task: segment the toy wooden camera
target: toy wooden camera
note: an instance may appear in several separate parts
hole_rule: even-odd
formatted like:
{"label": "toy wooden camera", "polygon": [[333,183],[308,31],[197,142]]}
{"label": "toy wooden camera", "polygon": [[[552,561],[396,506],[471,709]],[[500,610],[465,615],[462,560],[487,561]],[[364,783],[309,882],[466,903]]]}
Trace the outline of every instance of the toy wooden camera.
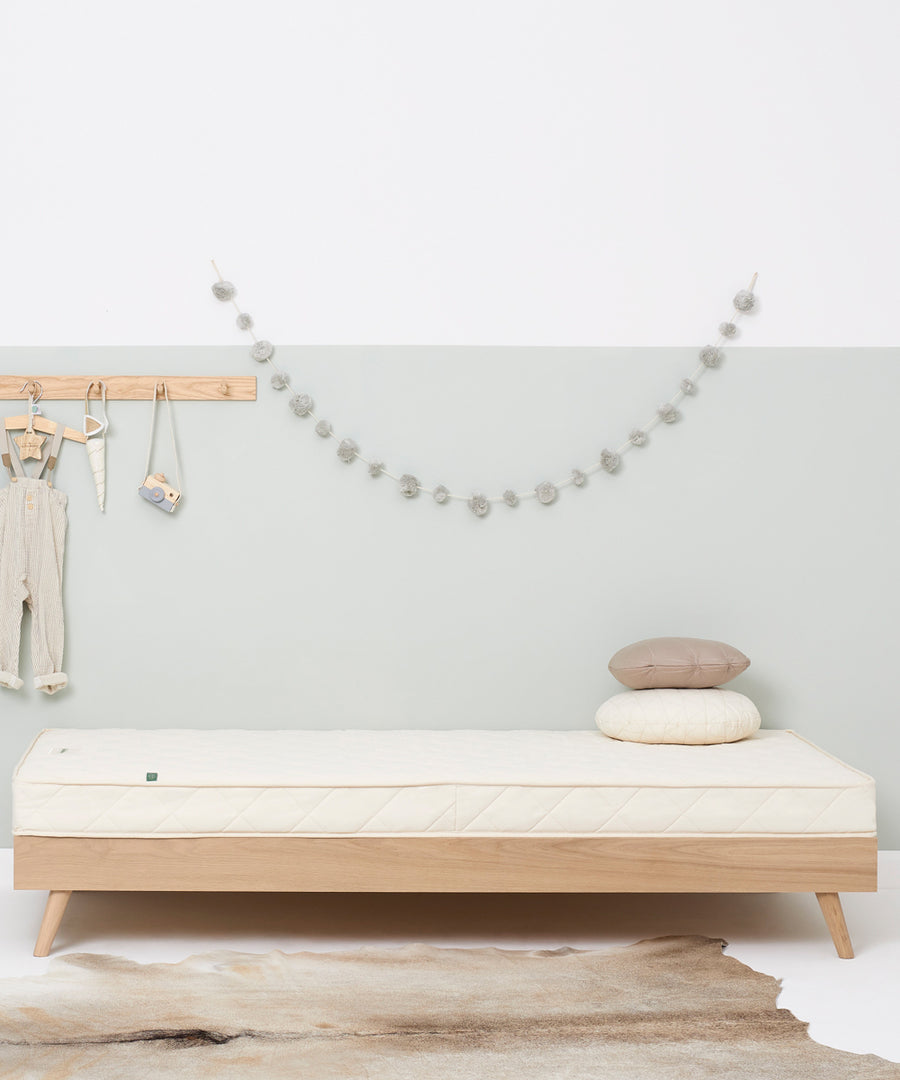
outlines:
{"label": "toy wooden camera", "polygon": [[170,513],[177,507],[181,497],[181,493],[173,488],[167,483],[165,475],[161,473],[155,473],[148,476],[139,488],[139,494],[149,502]]}

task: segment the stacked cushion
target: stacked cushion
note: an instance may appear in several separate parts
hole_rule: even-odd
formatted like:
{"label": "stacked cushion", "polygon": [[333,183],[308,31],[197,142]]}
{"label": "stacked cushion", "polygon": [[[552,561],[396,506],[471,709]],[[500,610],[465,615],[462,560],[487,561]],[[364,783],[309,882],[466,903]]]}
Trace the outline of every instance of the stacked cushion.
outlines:
{"label": "stacked cushion", "polygon": [[758,730],[761,720],[758,710],[749,698],[733,691],[714,689],[655,688],[619,694],[606,701],[596,713],[596,724],[605,735],[625,741],[651,743],[706,744],[738,741]]}
{"label": "stacked cushion", "polygon": [[615,654],[610,661],[609,669],[616,679],[631,689],[676,688],[700,689],[720,686],[734,678],[749,666],[750,660],[740,651],[722,642],[691,638],[665,637],[640,641],[626,647]]}
{"label": "stacked cushion", "polygon": [[597,725],[604,734],[620,740],[648,743],[672,743],[700,745],[738,741],[750,735],[760,728],[761,718],[756,706],[744,695],[718,687],[734,678],[749,666],[750,660],[740,651],[725,643],[702,639],[672,637],[643,640],[616,652],[609,665],[610,672],[630,690],[612,697],[601,706],[596,715]]}

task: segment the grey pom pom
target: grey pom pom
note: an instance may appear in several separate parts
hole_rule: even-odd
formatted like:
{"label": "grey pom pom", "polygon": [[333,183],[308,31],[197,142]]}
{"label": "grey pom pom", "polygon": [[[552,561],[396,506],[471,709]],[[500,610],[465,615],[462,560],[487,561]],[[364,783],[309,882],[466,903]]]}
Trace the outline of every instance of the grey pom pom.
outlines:
{"label": "grey pom pom", "polygon": [[473,493],[467,504],[470,510],[478,517],[482,517],[486,515],[490,506],[488,499],[485,495],[478,493]]}
{"label": "grey pom pom", "polygon": [[647,438],[646,432],[639,428],[634,428],[629,435],[629,440],[631,444],[637,447],[645,445]]}
{"label": "grey pom pom", "polygon": [[607,449],[602,449],[600,456],[600,464],[601,468],[609,473],[613,472],[619,467],[621,459],[618,453]]}
{"label": "grey pom pom", "polygon": [[748,312],[753,311],[757,303],[757,299],[755,295],[748,290],[741,290],[734,296],[733,303],[736,310],[743,312]]}
{"label": "grey pom pom", "polygon": [[225,281],[217,281],[211,287],[213,293],[216,298],[221,301],[231,301],[237,292],[236,288],[231,282]]}
{"label": "grey pom pom", "polygon": [[433,499],[439,504],[446,502],[450,494],[449,490],[443,485],[438,485],[433,490]]}
{"label": "grey pom pom", "polygon": [[535,490],[539,501],[544,505],[548,505],[554,502],[558,493],[556,487],[551,483],[546,481],[538,484]]}
{"label": "grey pom pom", "polygon": [[313,402],[309,394],[301,393],[292,396],[289,401],[289,406],[292,412],[298,416],[305,416],[312,410]]}
{"label": "grey pom pom", "polygon": [[240,313],[236,319],[236,324],[238,328],[245,331],[253,328],[254,321],[251,315],[246,313]]}
{"label": "grey pom pom", "polygon": [[419,486],[418,481],[416,477],[410,474],[405,474],[401,476],[399,483],[401,494],[405,497],[410,498],[414,497],[418,494]]}
{"label": "grey pom pom", "polygon": [[686,378],[681,381],[680,386],[681,391],[686,395],[691,395],[695,393],[696,387],[693,381],[688,378]]}
{"label": "grey pom pom", "polygon": [[502,498],[508,506],[513,507],[518,506],[519,500],[517,493],[510,488],[503,492]]}
{"label": "grey pom pom", "polygon": [[253,359],[259,362],[263,362],[269,359],[274,354],[274,345],[270,342],[265,340],[261,340],[254,343],[251,349],[250,354]]}
{"label": "grey pom pom", "polygon": [[722,353],[717,347],[707,345],[699,352],[699,358],[704,365],[711,368],[718,366],[722,357]]}
{"label": "grey pom pom", "polygon": [[332,427],[330,422],[325,419],[320,419],[315,426],[315,433],[324,438],[329,437],[332,432]]}
{"label": "grey pom pom", "polygon": [[573,469],[572,474],[572,478],[573,484],[577,487],[582,487],[586,481],[586,474],[582,471],[578,469]]}
{"label": "grey pom pom", "polygon": [[341,461],[347,463],[351,463],[358,453],[359,449],[358,445],[351,439],[343,439],[340,443],[337,450],[337,454]]}
{"label": "grey pom pom", "polygon": [[737,332],[737,326],[731,322],[722,322],[718,328],[719,332],[723,337],[731,338],[735,336]]}
{"label": "grey pom pom", "polygon": [[662,421],[666,423],[673,423],[679,418],[679,414],[675,406],[670,403],[664,403],[658,407],[657,412]]}
{"label": "grey pom pom", "polygon": [[385,466],[383,462],[379,460],[371,460],[368,466],[369,475],[372,477],[378,477],[384,470]]}
{"label": "grey pom pom", "polygon": [[283,390],[288,386],[289,378],[286,373],[280,372],[276,372],[271,378],[270,382],[272,387],[276,390]]}

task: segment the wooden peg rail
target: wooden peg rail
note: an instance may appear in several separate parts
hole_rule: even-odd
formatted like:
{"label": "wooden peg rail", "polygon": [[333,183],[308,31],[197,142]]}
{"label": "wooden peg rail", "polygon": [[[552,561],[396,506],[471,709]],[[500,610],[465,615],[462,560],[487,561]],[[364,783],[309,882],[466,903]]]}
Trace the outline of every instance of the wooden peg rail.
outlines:
{"label": "wooden peg rail", "polygon": [[162,382],[165,382],[170,400],[225,401],[255,401],[256,397],[256,376],[0,376],[0,399],[27,399],[28,387],[23,391],[23,384],[38,382],[42,391],[41,400],[83,400],[86,387],[94,378],[94,385],[90,396],[92,400],[100,398],[100,390],[96,380],[100,378],[106,383],[108,400],[152,400],[155,385],[159,386],[162,395]]}

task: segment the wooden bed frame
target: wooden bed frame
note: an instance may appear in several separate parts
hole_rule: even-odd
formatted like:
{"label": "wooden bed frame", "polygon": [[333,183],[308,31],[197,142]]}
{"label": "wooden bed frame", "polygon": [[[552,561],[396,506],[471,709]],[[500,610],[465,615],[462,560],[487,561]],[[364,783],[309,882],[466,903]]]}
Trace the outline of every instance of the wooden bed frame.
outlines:
{"label": "wooden bed frame", "polygon": [[17,835],[14,839],[14,888],[50,890],[34,956],[48,956],[72,891],[174,891],[540,893],[726,893],[815,892],[839,957],[854,957],[838,893],[869,892],[877,890],[877,840],[872,837],[818,836],[751,837],[627,836],[601,837],[373,837],[231,836],[168,838],[99,838]]}

